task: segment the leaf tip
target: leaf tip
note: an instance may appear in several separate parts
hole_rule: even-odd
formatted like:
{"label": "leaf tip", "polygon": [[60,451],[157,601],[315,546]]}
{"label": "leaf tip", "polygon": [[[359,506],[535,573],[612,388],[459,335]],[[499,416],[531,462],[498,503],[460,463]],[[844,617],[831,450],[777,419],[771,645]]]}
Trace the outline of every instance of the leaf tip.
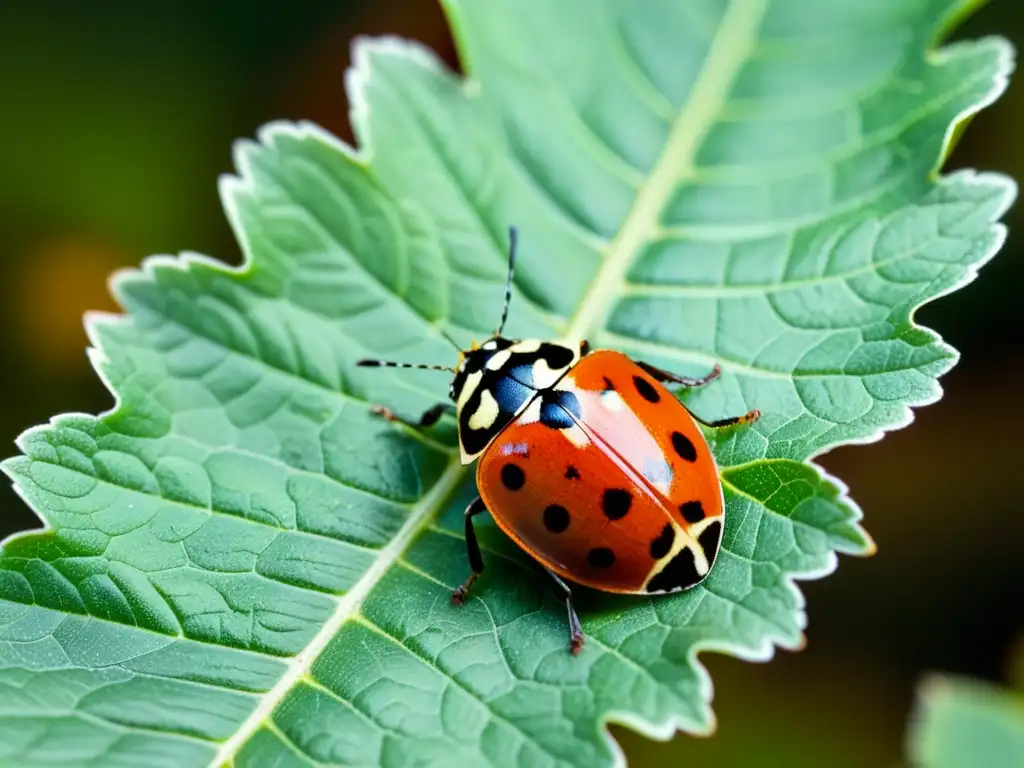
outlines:
{"label": "leaf tip", "polygon": [[355,37],[352,43],[352,67],[363,72],[368,78],[374,67],[389,58],[397,58],[410,59],[431,69],[438,69],[440,62],[437,54],[427,46],[420,42],[395,35],[364,35]]}
{"label": "leaf tip", "polygon": [[90,346],[86,350],[86,355],[94,369],[102,376],[101,368],[110,360],[103,348],[101,333],[104,328],[114,326],[125,319],[124,316],[110,312],[91,310],[84,313],[83,322],[84,329]]}
{"label": "leaf tip", "polygon": [[872,537],[864,529],[860,529],[864,540],[863,544],[863,548],[860,552],[852,553],[857,556],[866,557],[864,558],[871,557],[877,554],[878,548],[876,543]]}
{"label": "leaf tip", "polygon": [[929,671],[920,676],[917,688],[919,699],[928,700],[944,695],[953,689],[952,683],[946,675],[936,672]]}
{"label": "leaf tip", "polygon": [[1011,76],[1016,68],[1016,49],[1009,40],[1001,36],[992,35],[953,43],[934,48],[926,53],[926,59],[938,66],[951,61],[958,56],[973,54],[977,52],[987,53],[991,60],[988,88],[963,107],[950,121],[945,132],[935,164],[930,175],[934,178],[938,176],[968,124],[976,115],[996,102],[1008,88]]}
{"label": "leaf tip", "polygon": [[13,481],[16,473],[16,465],[24,460],[24,456],[14,456],[1,460],[0,461],[0,473],[6,475],[9,480]]}

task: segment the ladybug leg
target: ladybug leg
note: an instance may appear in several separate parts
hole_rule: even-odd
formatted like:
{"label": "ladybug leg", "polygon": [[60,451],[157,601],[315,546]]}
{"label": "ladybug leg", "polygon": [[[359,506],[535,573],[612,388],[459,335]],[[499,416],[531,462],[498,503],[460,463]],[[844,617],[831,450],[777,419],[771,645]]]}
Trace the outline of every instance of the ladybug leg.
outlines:
{"label": "ladybug leg", "polygon": [[752,423],[758,419],[762,413],[757,409],[753,409],[741,416],[732,417],[711,421],[706,421],[690,411],[690,415],[697,421],[706,426],[712,428],[721,428],[736,425]]}
{"label": "ladybug leg", "polygon": [[658,381],[662,383],[670,382],[686,388],[700,387],[710,382],[719,377],[722,369],[716,363],[711,372],[700,378],[696,378],[680,376],[658,368],[642,361],[636,361],[638,365]]}
{"label": "ladybug leg", "polygon": [[589,341],[585,340],[581,340],[579,347],[580,355],[581,358],[586,356],[590,352],[591,346]]}
{"label": "ladybug leg", "polygon": [[[718,364],[705,376],[701,378],[692,378],[680,376],[655,367],[642,361],[636,361],[639,366],[657,380],[662,383],[669,382],[678,384],[686,388],[699,387],[719,377],[721,369]],[[753,409],[741,416],[731,417],[713,421],[706,421],[687,409],[695,420],[710,428],[721,428],[736,425],[750,423],[757,420],[761,415],[759,410]]]}
{"label": "ladybug leg", "polygon": [[455,589],[452,595],[452,602],[457,605],[461,605],[465,600],[471,586],[484,569],[484,564],[472,521],[472,517],[486,510],[483,500],[478,496],[468,505],[464,513],[465,525],[465,537],[468,558],[472,571],[466,582]]}
{"label": "ladybug leg", "polygon": [[570,635],[570,651],[574,656],[578,655],[584,643],[585,637],[583,633],[579,619],[572,603],[572,594],[570,589],[566,583],[550,569],[544,568],[554,581],[559,591],[560,595],[564,597],[567,609]]}
{"label": "ladybug leg", "polygon": [[[661,383],[670,382],[675,383],[687,388],[698,387],[708,383],[717,378],[722,371],[717,363],[709,374],[701,378],[693,378],[678,376],[670,372],[664,371],[642,361],[636,363]],[[690,415],[697,421],[710,428],[720,428],[754,422],[760,417],[760,410],[753,409],[741,416],[731,417],[713,421],[706,421],[690,411]]]}
{"label": "ladybug leg", "polygon": [[454,407],[449,403],[439,403],[423,413],[419,419],[415,421],[409,421],[401,418],[388,408],[380,405],[371,405],[370,408],[371,413],[381,416],[388,421],[400,423],[412,428],[422,428],[430,426],[436,423],[445,412],[454,412]]}

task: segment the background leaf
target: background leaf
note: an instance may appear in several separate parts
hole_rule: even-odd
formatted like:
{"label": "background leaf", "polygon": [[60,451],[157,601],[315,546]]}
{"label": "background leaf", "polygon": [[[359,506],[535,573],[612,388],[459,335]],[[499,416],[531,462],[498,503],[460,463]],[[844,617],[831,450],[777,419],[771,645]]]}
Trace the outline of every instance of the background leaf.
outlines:
{"label": "background leaf", "polygon": [[[1011,65],[1008,45],[992,39],[928,51],[965,3],[844,0],[811,10],[796,0],[711,0],[630,5],[617,2],[514,3],[449,3],[469,77],[455,78],[419,47],[392,40],[362,44],[350,80],[359,156],[312,126],[275,124],[237,150],[238,178],[224,181],[222,195],[248,261],[238,272],[197,256],[152,259],[114,282],[127,319],[93,318],[94,362],[120,400],[104,417],[66,416],[26,434],[5,469],[51,529],[7,541],[0,566],[0,760],[15,764],[404,764],[419,763],[609,764],[618,753],[601,728],[612,719],[657,736],[711,730],[710,683],[694,657],[703,648],[766,660],[775,646],[800,647],[805,617],[793,580],[832,571],[836,552],[866,553],[871,545],[843,488],[804,461],[836,444],[876,438],[940,394],[935,379],[954,362],[956,353],[910,320],[914,307],[967,281],[1002,242],[1001,216],[1014,194],[1007,179],[970,173],[935,177],[953,126],[1000,94]],[[467,340],[493,328],[510,222],[523,234],[511,333],[588,338],[688,374],[722,363],[723,379],[686,400],[707,417],[762,409],[758,425],[713,436],[729,506],[724,551],[708,581],[685,594],[657,600],[578,598],[589,643],[579,660],[566,654],[562,610],[530,563],[491,527],[482,536],[490,566],[474,601],[456,611],[447,596],[467,572],[459,519],[474,485],[455,457],[451,423],[420,436],[369,416],[369,401],[413,414],[444,396],[445,382],[429,372],[391,376],[351,365],[365,354],[449,361],[441,327]]]}
{"label": "background leaf", "polygon": [[908,734],[908,755],[914,768],[966,768],[983,765],[987,768],[1010,768],[1024,764],[1024,702],[1019,693],[1006,691],[973,679],[936,675],[929,678],[921,685],[917,704]]}

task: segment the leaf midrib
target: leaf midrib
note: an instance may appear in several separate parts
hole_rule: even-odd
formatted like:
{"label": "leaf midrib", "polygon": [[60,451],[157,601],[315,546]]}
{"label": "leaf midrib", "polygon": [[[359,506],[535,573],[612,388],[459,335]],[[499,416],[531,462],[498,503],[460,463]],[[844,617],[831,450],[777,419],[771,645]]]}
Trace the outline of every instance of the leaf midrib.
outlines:
{"label": "leaf midrib", "polygon": [[734,0],[728,7],[709,49],[708,55],[689,95],[671,129],[665,145],[646,184],[641,188],[617,235],[609,245],[604,259],[579,309],[568,326],[565,338],[577,341],[602,324],[606,313],[625,282],[625,276],[644,243],[659,227],[659,217],[674,188],[681,182],[694,175],[696,154],[724,104],[742,64],[749,58],[768,0]]}
{"label": "leaf midrib", "polygon": [[229,764],[239,749],[256,731],[288,693],[302,678],[307,677],[312,665],[343,625],[357,613],[364,599],[396,562],[411,542],[431,520],[460,482],[465,472],[457,456],[450,461],[443,474],[430,490],[412,509],[407,521],[387,546],[381,549],[377,558],[351,589],[338,599],[334,612],[310,643],[288,663],[288,669],[275,686],[262,697],[262,701],[230,739],[224,742],[210,763],[211,767]]}
{"label": "leaf midrib", "polygon": [[[646,240],[658,229],[659,217],[675,186],[693,174],[695,154],[722,108],[742,65],[749,58],[768,0],[733,0],[727,8],[688,99],[682,106],[646,184],[640,190],[617,235],[608,246],[603,260],[581,305],[565,330],[564,339],[580,340],[603,322],[606,313],[625,283],[625,275]],[[363,601],[423,529],[432,521],[468,471],[455,457],[429,492],[412,508],[407,521],[366,572],[347,593],[338,599],[334,612],[310,643],[289,662],[287,671],[230,739],[224,742],[209,765],[227,765],[296,684],[307,675],[313,663],[345,622],[357,614]]]}

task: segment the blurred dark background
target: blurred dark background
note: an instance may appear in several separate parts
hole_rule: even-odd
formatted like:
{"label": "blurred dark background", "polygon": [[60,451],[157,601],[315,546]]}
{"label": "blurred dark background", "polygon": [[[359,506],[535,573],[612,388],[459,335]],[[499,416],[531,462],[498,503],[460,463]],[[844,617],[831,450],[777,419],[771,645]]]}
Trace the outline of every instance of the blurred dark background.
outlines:
{"label": "blurred dark background", "polygon": [[[81,314],[88,309],[115,310],[105,284],[111,269],[137,265],[146,254],[196,250],[236,264],[240,255],[220,209],[215,178],[231,170],[230,143],[275,118],[309,119],[350,140],[342,81],[353,35],[390,33],[421,40],[455,65],[453,47],[435,0],[219,0],[53,2],[49,0],[3,0],[0,13],[0,318],[6,328],[0,351],[0,456],[12,455],[17,434],[63,411],[101,412],[112,402],[86,360]],[[715,679],[719,732],[711,741],[682,736],[660,745],[616,729],[634,766],[698,761],[706,768],[745,766],[886,766],[900,761],[905,722],[918,676],[936,668],[1024,686],[1024,509],[1018,483],[1024,443],[1024,337],[1019,292],[1024,284],[1024,208],[1018,203],[1005,218],[1011,232],[1007,245],[975,283],[921,311],[917,317],[962,351],[962,361],[943,381],[946,393],[941,402],[918,411],[915,423],[878,443],[835,450],[821,462],[848,484],[880,549],[868,560],[844,559],[833,577],[805,585],[809,612],[808,648],[761,665],[705,656]],[[975,119],[947,166],[1001,171],[1024,181],[1024,83],[1019,77],[1000,101]],[[1024,4],[995,0],[958,29],[955,38],[1002,34],[1024,49]],[[0,535],[35,524],[32,516],[3,480],[0,484]]]}

